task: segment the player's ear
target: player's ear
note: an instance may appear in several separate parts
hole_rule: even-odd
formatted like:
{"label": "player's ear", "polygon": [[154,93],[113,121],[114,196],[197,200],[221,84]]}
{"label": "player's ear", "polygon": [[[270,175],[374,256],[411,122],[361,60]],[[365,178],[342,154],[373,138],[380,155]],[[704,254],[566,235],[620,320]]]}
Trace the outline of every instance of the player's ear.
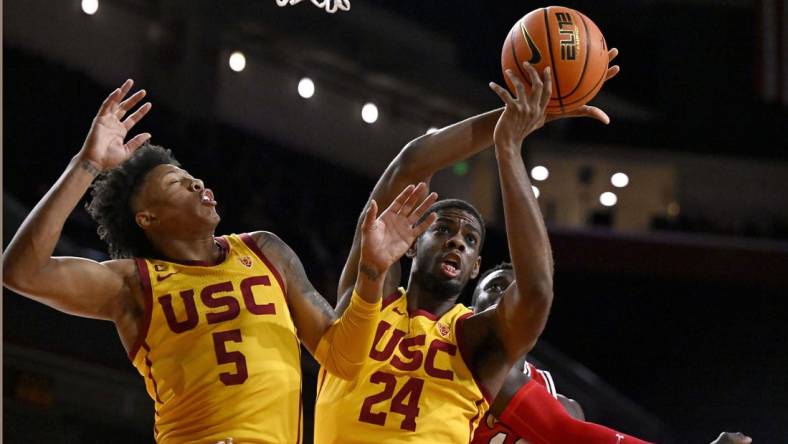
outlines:
{"label": "player's ear", "polygon": [[475,279],[479,274],[480,271],[481,257],[480,255],[475,262],[471,275],[471,279]]}
{"label": "player's ear", "polygon": [[139,227],[144,230],[149,228],[153,225],[158,222],[157,218],[154,214],[147,210],[143,210],[135,213],[135,221]]}

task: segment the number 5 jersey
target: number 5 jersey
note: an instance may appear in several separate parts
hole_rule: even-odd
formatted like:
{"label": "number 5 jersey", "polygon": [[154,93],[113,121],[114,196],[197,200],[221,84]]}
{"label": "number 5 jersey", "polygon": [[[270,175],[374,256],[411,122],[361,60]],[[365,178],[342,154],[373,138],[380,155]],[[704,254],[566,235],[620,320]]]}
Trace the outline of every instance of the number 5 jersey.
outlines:
{"label": "number 5 jersey", "polygon": [[363,368],[358,377],[352,381],[343,380],[332,375],[322,368],[319,375],[315,417],[315,444],[392,443],[468,443],[474,430],[489,407],[481,389],[476,383],[461,354],[461,344],[458,339],[459,325],[472,312],[459,303],[439,318],[423,310],[408,312],[404,289],[383,300],[381,317],[373,343]]}
{"label": "number 5 jersey", "polygon": [[136,259],[146,298],[146,311],[139,337],[128,355],[145,380],[147,391],[155,403],[155,438],[158,443],[215,442],[233,437],[234,442],[264,443],[299,443],[301,439],[301,384],[300,347],[287,303],[284,285],[278,272],[266,258],[248,234],[227,236],[216,239],[226,254],[219,264],[181,263],[142,259]]}

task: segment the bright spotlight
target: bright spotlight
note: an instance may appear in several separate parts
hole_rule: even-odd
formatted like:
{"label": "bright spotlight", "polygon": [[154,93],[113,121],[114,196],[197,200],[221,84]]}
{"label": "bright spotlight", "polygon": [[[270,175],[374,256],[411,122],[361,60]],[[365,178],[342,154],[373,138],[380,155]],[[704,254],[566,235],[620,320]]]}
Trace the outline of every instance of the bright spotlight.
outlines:
{"label": "bright spotlight", "polygon": [[629,182],[629,178],[627,174],[621,172],[617,172],[611,176],[611,182],[613,186],[620,188],[626,187]]}
{"label": "bright spotlight", "polygon": [[618,199],[617,198],[616,194],[615,194],[611,192],[605,192],[600,195],[599,200],[602,205],[607,207],[611,207],[615,205],[616,205]]}
{"label": "bright spotlight", "polygon": [[538,187],[532,185],[532,190],[534,194],[534,196],[538,199],[540,195],[540,189],[539,191]]}
{"label": "bright spotlight", "polygon": [[546,167],[542,166],[535,166],[531,171],[531,175],[534,180],[541,181],[546,180],[549,176],[549,171]]}
{"label": "bright spotlight", "polygon": [[431,127],[426,130],[426,134],[431,134],[438,131],[438,128],[434,127]]}
{"label": "bright spotlight", "polygon": [[376,105],[372,103],[366,103],[363,107],[361,112],[362,118],[365,122],[370,124],[375,122],[378,118],[378,109]]}
{"label": "bright spotlight", "polygon": [[230,55],[229,60],[229,65],[232,70],[236,72],[240,72],[244,70],[246,65],[246,59],[244,54],[239,51],[235,51]]}
{"label": "bright spotlight", "polygon": [[96,13],[99,6],[98,0],[82,0],[81,5],[81,7],[84,13],[88,15],[92,15]]}
{"label": "bright spotlight", "polygon": [[315,86],[313,81],[310,78],[306,77],[300,80],[298,84],[298,91],[299,95],[303,98],[310,98],[314,95],[315,91]]}

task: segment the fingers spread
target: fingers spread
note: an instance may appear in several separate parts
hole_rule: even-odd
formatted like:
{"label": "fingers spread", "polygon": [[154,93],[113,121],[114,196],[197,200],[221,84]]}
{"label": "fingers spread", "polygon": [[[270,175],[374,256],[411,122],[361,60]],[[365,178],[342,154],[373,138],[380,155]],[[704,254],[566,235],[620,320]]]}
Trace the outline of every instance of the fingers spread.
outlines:
{"label": "fingers spread", "polygon": [[150,102],[143,105],[122,122],[127,132],[128,131],[147,114],[150,110],[152,106]]}
{"label": "fingers spread", "polygon": [[408,221],[412,224],[417,222],[428,210],[433,204],[437,201],[438,197],[437,193],[431,192],[411,214]]}
{"label": "fingers spread", "polygon": [[146,90],[140,90],[127,99],[121,102],[116,113],[117,117],[121,118],[141,100],[146,96]]}
{"label": "fingers spread", "polygon": [[603,111],[599,108],[591,106],[586,105],[581,108],[582,113],[580,116],[593,118],[607,125],[610,123],[610,119],[608,115]]}
{"label": "fingers spread", "polygon": [[401,208],[397,213],[407,217],[410,215],[414,207],[420,202],[427,191],[426,183],[421,182],[414,188]]}
{"label": "fingers spread", "polygon": [[545,110],[548,105],[552,92],[552,75],[551,70],[549,66],[547,66],[544,71],[544,84],[542,88],[541,95],[539,102],[540,109]]}
{"label": "fingers spread", "polygon": [[144,144],[148,140],[152,137],[150,133],[142,133],[130,139],[125,145],[127,149],[132,152],[136,150]]}
{"label": "fingers spread", "polygon": [[422,222],[417,225],[413,229],[415,237],[417,237],[424,233],[437,219],[438,217],[437,213],[433,212],[428,215]]}
{"label": "fingers spread", "polygon": [[376,200],[372,199],[366,212],[364,219],[362,223],[362,231],[368,231],[377,217],[377,205]]}
{"label": "fingers spread", "polygon": [[504,103],[505,105],[510,106],[515,106],[514,100],[508,90],[503,88],[494,82],[490,82],[489,85],[491,89],[495,92]]}
{"label": "fingers spread", "polygon": [[616,48],[611,48],[608,52],[609,62],[610,62],[618,56],[619,52],[620,51]]}
{"label": "fingers spread", "polygon": [[415,188],[415,186],[411,184],[406,187],[394,200],[389,206],[387,211],[391,211],[398,214],[408,199]]}
{"label": "fingers spread", "polygon": [[111,110],[117,102],[120,93],[120,89],[115,89],[108,95],[102,103],[99,110],[98,115],[102,115],[105,114]]}
{"label": "fingers spread", "polygon": [[573,111],[560,114],[548,114],[546,118],[547,123],[564,118],[569,118],[586,117],[595,119],[605,124],[609,124],[610,120],[609,116],[602,110],[596,107],[585,105]]}
{"label": "fingers spread", "polygon": [[[515,89],[516,95],[515,100],[522,103],[527,100],[527,96],[524,84],[519,77],[514,74],[512,70],[507,70],[506,73]],[[529,75],[530,78],[533,85],[533,77]]]}
{"label": "fingers spread", "polygon": [[614,65],[614,66],[608,68],[607,72],[606,73],[606,77],[605,81],[609,80],[616,76],[620,71],[620,67],[618,65]]}

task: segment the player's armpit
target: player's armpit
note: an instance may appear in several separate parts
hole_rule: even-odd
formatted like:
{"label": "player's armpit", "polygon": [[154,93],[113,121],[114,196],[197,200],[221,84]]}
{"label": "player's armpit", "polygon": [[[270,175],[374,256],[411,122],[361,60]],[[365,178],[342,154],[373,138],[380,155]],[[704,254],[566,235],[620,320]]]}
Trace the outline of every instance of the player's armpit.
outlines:
{"label": "player's armpit", "polygon": [[314,354],[316,360],[329,372],[340,378],[348,380],[354,379],[363,366],[371,347],[380,312],[381,302],[370,303],[363,300],[357,293],[353,292],[349,306],[335,323],[331,325],[321,339]]}

